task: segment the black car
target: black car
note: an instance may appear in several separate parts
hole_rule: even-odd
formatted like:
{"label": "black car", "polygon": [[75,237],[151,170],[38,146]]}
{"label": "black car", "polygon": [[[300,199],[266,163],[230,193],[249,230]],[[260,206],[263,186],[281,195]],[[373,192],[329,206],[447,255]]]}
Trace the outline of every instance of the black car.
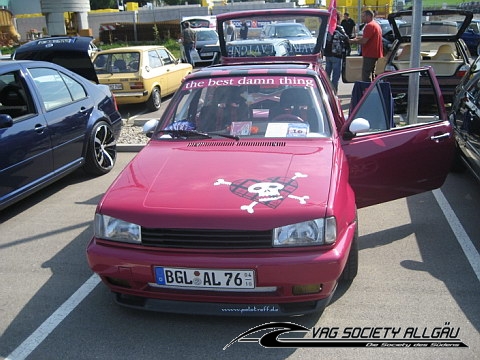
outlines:
{"label": "black car", "polygon": [[456,90],[450,118],[454,126],[457,149],[457,155],[453,170],[457,172],[466,168],[470,169],[476,178],[480,180],[480,55],[471,66],[470,70],[462,79]]}
{"label": "black car", "polygon": [[[71,65],[84,75],[82,76],[52,62],[31,60],[9,60],[0,62],[0,211],[6,207],[81,167],[93,175],[103,175],[113,168],[116,158],[116,140],[120,133],[122,121],[112,94],[107,86],[94,83],[96,76],[88,52],[90,39],[73,38],[53,38],[29,43],[24,47],[20,47],[14,56],[15,59],[33,58],[68,63],[68,57]],[[84,76],[93,75],[89,81]]]}
{"label": "black car", "polygon": [[[480,54],[480,20],[476,19],[472,19],[472,20],[469,26],[462,35],[461,38],[467,46],[472,56],[475,57]],[[462,25],[462,21],[456,21],[459,27]]]}

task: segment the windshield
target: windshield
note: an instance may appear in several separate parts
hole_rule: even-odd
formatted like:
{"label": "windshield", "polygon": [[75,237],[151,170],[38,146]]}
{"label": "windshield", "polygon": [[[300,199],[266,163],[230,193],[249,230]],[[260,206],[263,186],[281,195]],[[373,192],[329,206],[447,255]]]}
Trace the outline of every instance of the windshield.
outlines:
{"label": "windshield", "polygon": [[216,42],[218,39],[218,35],[215,30],[209,30],[207,31],[203,30],[201,31],[197,31],[197,41],[212,41]]}
{"label": "windshield", "polygon": [[329,136],[331,131],[324,110],[325,106],[320,105],[321,99],[315,78],[307,76],[284,75],[284,76],[249,76],[198,78],[187,80],[172,100],[162,119],[156,138],[164,139],[194,137],[204,138],[207,133],[211,138],[218,135],[239,138],[259,138],[322,137]]}

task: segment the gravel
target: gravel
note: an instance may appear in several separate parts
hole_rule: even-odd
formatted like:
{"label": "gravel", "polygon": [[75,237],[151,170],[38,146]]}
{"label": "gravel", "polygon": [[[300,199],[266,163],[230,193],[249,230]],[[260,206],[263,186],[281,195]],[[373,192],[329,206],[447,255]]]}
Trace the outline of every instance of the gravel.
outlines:
{"label": "gravel", "polygon": [[125,124],[122,128],[119,139],[118,138],[117,144],[146,144],[149,139],[142,131],[142,126],[133,125]]}

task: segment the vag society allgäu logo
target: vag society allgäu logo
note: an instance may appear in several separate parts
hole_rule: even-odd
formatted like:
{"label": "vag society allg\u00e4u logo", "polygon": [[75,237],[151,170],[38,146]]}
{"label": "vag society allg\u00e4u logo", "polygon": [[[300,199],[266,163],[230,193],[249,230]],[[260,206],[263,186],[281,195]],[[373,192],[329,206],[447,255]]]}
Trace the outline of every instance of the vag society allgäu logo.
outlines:
{"label": "vag society allg\u00e4u logo", "polygon": [[[310,329],[298,324],[287,322],[271,322],[253,328],[239,335],[223,348],[224,350],[236,342],[257,342],[265,348],[295,348],[318,347],[371,347],[394,348],[436,348],[440,347],[449,348],[464,348],[468,346],[459,339],[460,327],[451,327],[448,321],[441,327],[406,327],[384,326],[362,327],[315,327]],[[256,337],[251,335],[262,331],[262,336]],[[287,335],[296,332],[295,338]],[[299,333],[306,337],[298,337]]]}

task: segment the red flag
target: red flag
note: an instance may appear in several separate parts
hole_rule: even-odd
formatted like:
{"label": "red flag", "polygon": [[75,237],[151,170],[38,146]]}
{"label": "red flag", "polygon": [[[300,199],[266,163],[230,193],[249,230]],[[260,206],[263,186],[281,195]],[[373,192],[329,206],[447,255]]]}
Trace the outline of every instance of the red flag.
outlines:
{"label": "red flag", "polygon": [[328,10],[330,14],[328,28],[328,32],[333,35],[337,25],[337,12],[336,10],[337,4],[336,0],[330,0],[330,2]]}

